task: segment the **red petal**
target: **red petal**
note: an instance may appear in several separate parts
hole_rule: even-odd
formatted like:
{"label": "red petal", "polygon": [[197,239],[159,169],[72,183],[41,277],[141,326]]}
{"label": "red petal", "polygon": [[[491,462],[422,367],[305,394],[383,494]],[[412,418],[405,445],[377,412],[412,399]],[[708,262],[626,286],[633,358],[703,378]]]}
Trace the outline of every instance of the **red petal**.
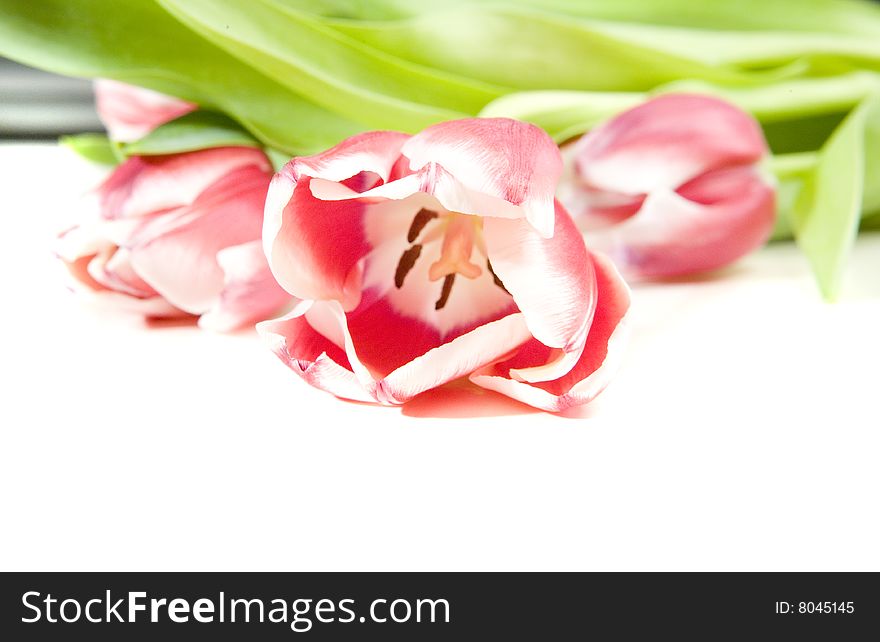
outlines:
{"label": "red petal", "polygon": [[279,319],[263,322],[257,325],[258,332],[267,340],[271,348],[282,361],[309,384],[343,398],[361,401],[375,401],[374,397],[359,383],[358,379],[353,373],[345,352],[311,326],[305,315],[311,304],[305,301],[288,315]]}
{"label": "red petal", "polygon": [[577,351],[583,345],[596,303],[596,289],[592,263],[579,230],[563,207],[557,203],[555,209],[555,234],[549,239],[542,238],[523,220],[484,218],[484,234],[489,258],[496,273],[524,315],[532,335],[544,345],[570,352]]}
{"label": "red petal", "polygon": [[511,378],[511,371],[538,367],[554,356],[552,350],[534,339],[525,344],[513,357],[476,371],[469,379],[479,386],[496,391],[538,408],[551,411],[560,411],[572,406],[588,403],[606,387],[619,363],[625,340],[625,316],[629,306],[629,290],[611,263],[600,255],[593,255],[597,288],[596,309],[583,350],[578,361],[568,373],[555,380],[537,383],[522,382]]}

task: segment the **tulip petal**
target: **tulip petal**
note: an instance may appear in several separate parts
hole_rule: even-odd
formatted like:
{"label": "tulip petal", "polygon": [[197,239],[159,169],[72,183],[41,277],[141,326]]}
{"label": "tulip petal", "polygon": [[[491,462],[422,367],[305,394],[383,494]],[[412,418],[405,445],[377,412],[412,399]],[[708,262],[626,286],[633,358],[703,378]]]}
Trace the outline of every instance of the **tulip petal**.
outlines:
{"label": "tulip petal", "polygon": [[[552,236],[554,223],[554,192],[562,170],[562,161],[557,146],[544,131],[528,123],[503,118],[450,120],[427,128],[414,136],[403,145],[402,152],[410,161],[410,167],[414,172],[433,165],[440,167],[471,192],[503,200],[521,208],[527,221],[544,237]],[[466,213],[494,216],[490,211],[470,211]],[[466,211],[449,205],[450,210]],[[448,204],[436,193],[441,203]]]}
{"label": "tulip petal", "polygon": [[194,104],[147,89],[108,79],[97,79],[94,83],[97,113],[107,129],[111,139],[121,142],[132,142],[141,138],[160,125],[179,117],[196,109]]}
{"label": "tulip petal", "polygon": [[339,182],[365,172],[376,174],[384,183],[389,180],[401,153],[401,148],[411,136],[397,131],[371,131],[352,136],[326,151],[312,156],[295,158],[282,169],[281,173],[286,175],[294,183],[304,176]]}
{"label": "tulip petal", "polygon": [[[300,322],[294,327],[274,328],[276,334],[286,337],[285,341],[276,340],[275,351],[291,368],[311,384],[335,395],[350,399],[367,400],[388,405],[402,404],[420,393],[463,376],[509,353],[528,339],[529,335],[521,314],[513,314],[482,326],[449,342],[425,352],[384,377],[372,375],[360,360],[346,324],[345,316],[336,302],[316,302],[302,317],[309,330]],[[291,344],[307,335],[313,343],[308,343],[313,356],[309,358],[307,349],[292,349]],[[316,358],[318,351],[313,345],[319,345],[322,352],[332,356],[333,366]],[[342,355],[333,352],[328,346],[341,350],[340,343],[346,352]],[[265,334],[266,323],[257,326]],[[312,373],[314,365],[322,366]]]}
{"label": "tulip petal", "polygon": [[199,326],[216,331],[225,332],[274,316],[293,301],[290,295],[279,286],[272,275],[265,258],[260,240],[255,240],[250,242],[220,250],[217,254],[217,261],[224,274],[224,283],[222,291],[211,309],[200,317]]}
{"label": "tulip petal", "polygon": [[168,318],[184,316],[189,316],[184,312],[174,307],[161,297],[157,295],[141,297],[106,289],[103,285],[94,280],[89,273],[89,264],[94,260],[94,256],[85,255],[73,261],[62,260],[68,271],[69,277],[66,282],[69,288],[87,303],[101,310],[118,310],[155,318]]}
{"label": "tulip petal", "polygon": [[264,248],[274,275],[280,285],[291,294],[301,299],[318,300],[340,300],[347,309],[355,307],[360,299],[359,283],[348,281],[359,261],[372,249],[364,237],[363,220],[366,206],[357,199],[338,201],[326,201],[313,197],[310,188],[311,177],[303,177],[294,185],[287,176],[278,173],[272,181],[269,191],[263,228]]}
{"label": "tulip petal", "polygon": [[667,94],[655,98],[621,114],[590,132],[577,143],[574,151],[577,174],[589,186],[626,195],[646,194],[658,189],[674,189],[702,173],[731,166],[754,163],[768,152],[760,127],[751,116],[729,103],[709,96],[681,94]]}
{"label": "tulip petal", "polygon": [[259,239],[265,186],[268,179],[263,171],[254,167],[245,167],[222,177],[218,182],[211,186],[188,208],[183,208],[174,216],[161,217],[147,223],[130,242],[131,262],[135,271],[173,305],[193,314],[201,314],[211,309],[224,285],[224,274],[216,256],[221,249]]}
{"label": "tulip petal", "polygon": [[333,201],[361,198],[363,203],[373,202],[378,199],[406,200],[419,194],[424,194],[432,197],[433,208],[474,215],[518,219],[523,218],[524,214],[522,208],[501,198],[473,190],[467,187],[438,163],[430,163],[413,173],[408,173],[392,181],[378,185],[362,192],[357,192],[344,185],[314,178],[310,184],[312,195],[323,200]]}
{"label": "tulip petal", "polygon": [[489,258],[495,272],[525,316],[526,322],[533,336],[545,346],[575,353],[583,347],[589,325],[596,306],[596,290],[593,266],[581,235],[571,218],[558,202],[555,208],[555,234],[549,239],[542,238],[525,221],[495,218],[484,218],[484,235]]}
{"label": "tulip petal", "polygon": [[[351,178],[373,174],[381,183],[389,179],[400,157],[400,147],[410,136],[397,132],[366,132],[348,139],[329,150],[317,155],[292,159],[273,179],[267,195],[263,227],[264,250],[276,279],[288,292],[302,299],[340,299],[347,309],[356,306],[360,295],[358,286],[345,285],[358,261],[371,249],[364,237],[362,220],[366,205],[355,198],[360,190],[352,189]],[[340,200],[326,200],[320,195],[313,194],[312,182],[327,189],[334,187],[343,193]]]}
{"label": "tulip petal", "polygon": [[522,313],[515,313],[477,327],[473,330],[427,352],[423,355],[415,358],[393,372],[378,383],[377,399],[382,403],[401,404],[420,393],[471,373],[507,354],[529,339],[530,335]]}
{"label": "tulip petal", "polygon": [[127,249],[110,246],[96,255],[88,264],[88,272],[92,279],[106,289],[112,290],[138,298],[147,298],[157,296],[157,292],[138,275],[131,266],[131,257]]}
{"label": "tulip petal", "polygon": [[[364,303],[357,309],[347,315],[347,327],[360,358],[378,377],[386,376],[428,352],[475,330],[480,327],[516,312],[516,307],[509,298],[499,306],[486,309],[466,325],[458,325],[444,332],[437,328],[435,320],[426,315],[426,320],[401,313],[395,300],[387,297],[369,301],[366,296]],[[463,297],[469,294],[459,289],[467,284],[457,284],[452,296]],[[438,298],[440,289],[439,285],[436,292],[428,295],[432,300]]]}
{"label": "tulip petal", "polygon": [[629,290],[611,262],[597,253],[592,258],[595,270],[597,289],[597,304],[585,345],[577,362],[564,376],[552,381],[533,383],[518,381],[510,376],[511,371],[533,368],[552,356],[552,350],[534,339],[524,344],[514,356],[476,371],[469,378],[478,386],[498,392],[540,409],[556,412],[587,403],[597,396],[607,385],[620,364],[627,335],[626,314],[629,308]]}
{"label": "tulip petal", "polygon": [[775,217],[774,190],[759,175],[754,167],[740,167],[705,174],[682,187],[678,193],[667,190],[657,190],[648,196],[639,212],[620,224],[586,233],[586,240],[590,247],[608,253],[628,278],[670,277],[719,268],[760,246],[770,237]]}
{"label": "tulip petal", "polygon": [[[521,314],[515,313],[483,325],[408,361],[384,377],[373,371],[362,362],[347,324],[346,316],[338,302],[303,302],[290,314],[281,319],[258,324],[258,331],[269,339],[276,354],[292,369],[311,385],[344,398],[393,405],[401,404],[422,392],[461,377],[510,353],[530,337]],[[400,336],[392,329],[386,333],[385,345],[392,343],[387,339]]]}
{"label": "tulip petal", "polygon": [[119,166],[98,189],[103,217],[112,219],[144,216],[191,204],[211,185],[224,176],[244,167],[255,167],[267,173],[271,172],[271,166],[266,156],[258,149],[247,147],[224,147],[166,156],[144,157],[131,157]]}
{"label": "tulip petal", "polygon": [[361,384],[353,372],[344,351],[312,327],[305,315],[313,304],[307,301],[299,304],[287,315],[281,318],[257,324],[257,331],[267,342],[275,354],[289,367],[309,384],[339,397],[357,401],[374,402],[375,398]]}

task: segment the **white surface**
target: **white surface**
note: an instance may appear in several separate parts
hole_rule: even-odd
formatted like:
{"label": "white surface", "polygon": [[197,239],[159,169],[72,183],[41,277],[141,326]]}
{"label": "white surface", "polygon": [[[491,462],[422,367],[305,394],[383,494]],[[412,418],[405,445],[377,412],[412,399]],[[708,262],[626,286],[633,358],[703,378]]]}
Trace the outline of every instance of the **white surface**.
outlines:
{"label": "white surface", "polygon": [[856,246],[846,295],[836,306],[821,303],[803,258],[789,244],[764,249],[721,276],[696,282],[646,286],[635,289],[634,332],[624,369],[605,394],[573,418],[541,414],[490,394],[475,400],[467,391],[450,407],[421,398],[401,410],[344,403],[310,388],[278,362],[250,332],[226,337],[187,327],[149,328],[134,318],[102,315],[85,308],[63,288],[50,248],[58,216],[97,175],[69,152],[49,146],[0,146],[2,322],[2,402],[0,406],[0,569],[143,570],[655,569],[880,570],[880,516],[878,510],[880,431],[880,236],[861,237]]}

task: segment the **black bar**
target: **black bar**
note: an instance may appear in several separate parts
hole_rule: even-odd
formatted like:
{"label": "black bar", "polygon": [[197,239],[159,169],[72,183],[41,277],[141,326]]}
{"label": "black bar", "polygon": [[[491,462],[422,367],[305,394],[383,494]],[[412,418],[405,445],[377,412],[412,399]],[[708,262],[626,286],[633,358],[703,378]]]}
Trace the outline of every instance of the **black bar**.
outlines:
{"label": "black bar", "polygon": [[[0,575],[0,632],[5,640],[182,640],[205,639],[278,640],[303,638],[311,640],[450,640],[689,639],[710,640],[740,636],[744,639],[874,639],[880,629],[880,583],[875,573],[65,573],[8,573]],[[259,624],[259,603],[249,604],[251,622],[244,622],[245,604],[235,605],[236,622],[229,622],[233,599],[262,600],[264,622]],[[133,600],[145,610],[134,611],[135,622],[117,622],[129,617],[130,592],[143,592]],[[166,606],[175,598],[186,601],[176,603],[174,616],[187,622],[172,622]],[[59,619],[62,600],[77,600],[64,605],[64,617],[75,622],[47,622],[47,617]],[[91,599],[90,617],[113,622],[87,623],[85,609]],[[157,622],[151,622],[152,600],[166,600],[155,607]],[[196,621],[194,609],[201,598],[198,615],[209,623]],[[268,622],[272,611],[280,621],[283,613],[286,622]],[[297,631],[290,629],[295,615]],[[57,602],[44,602],[49,594]],[[219,623],[222,602],[224,622]]]}

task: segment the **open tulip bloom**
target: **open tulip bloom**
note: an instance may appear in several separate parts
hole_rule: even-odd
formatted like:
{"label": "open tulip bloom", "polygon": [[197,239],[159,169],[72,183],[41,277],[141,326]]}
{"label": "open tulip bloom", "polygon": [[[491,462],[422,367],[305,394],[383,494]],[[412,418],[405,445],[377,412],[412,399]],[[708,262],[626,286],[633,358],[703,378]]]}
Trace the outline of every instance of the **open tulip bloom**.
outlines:
{"label": "open tulip bloom", "polygon": [[757,165],[769,153],[760,126],[751,116],[725,101],[702,95],[671,94],[652,99],[619,115],[582,137],[573,147],[573,177],[561,184],[559,195],[585,233],[589,246],[606,252],[629,279],[676,276],[720,268],[764,244],[772,231],[775,217],[774,189]]}
{"label": "open tulip bloom", "polygon": [[563,163],[554,142],[538,127],[508,119],[467,119],[436,124],[413,136],[391,131],[368,132],[348,139],[322,154],[292,159],[272,180],[266,204],[262,242],[273,273],[284,290],[301,300],[289,315],[258,325],[280,358],[308,383],[343,398],[397,405],[424,391],[462,377],[536,407],[554,411],[590,401],[606,385],[621,351],[622,321],[629,305],[628,289],[608,260],[587,250],[578,228],[553,196]]}

